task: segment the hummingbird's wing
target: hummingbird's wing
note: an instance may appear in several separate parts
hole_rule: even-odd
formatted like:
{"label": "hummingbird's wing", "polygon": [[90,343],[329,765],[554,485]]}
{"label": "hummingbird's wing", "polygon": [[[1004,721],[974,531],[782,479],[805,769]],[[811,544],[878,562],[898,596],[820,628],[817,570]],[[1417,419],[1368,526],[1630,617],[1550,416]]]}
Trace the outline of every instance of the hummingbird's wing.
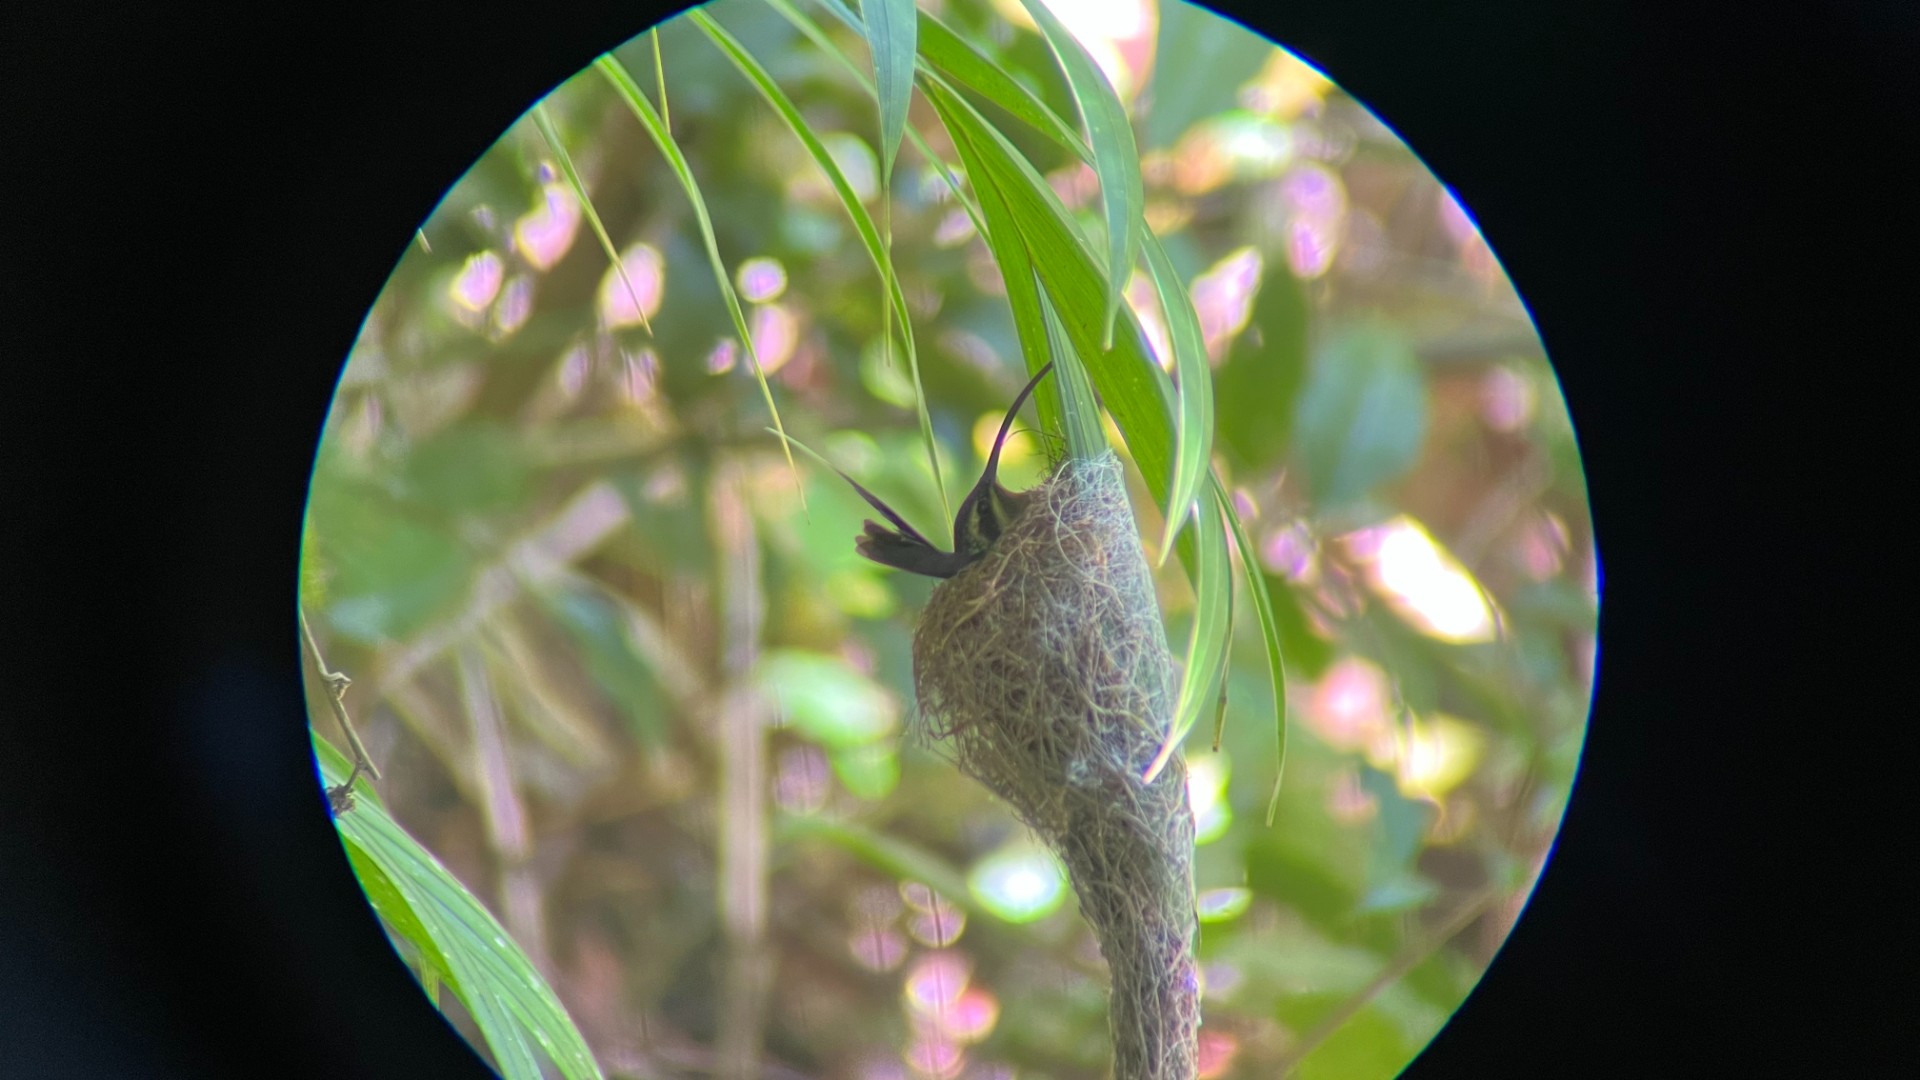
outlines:
{"label": "hummingbird's wing", "polygon": [[[935,551],[932,544],[883,501],[836,467],[835,471],[853,487],[859,495],[886,518],[897,530],[901,539]],[[875,530],[887,531],[869,520],[866,524],[869,533]]]}
{"label": "hummingbird's wing", "polygon": [[[883,515],[896,528],[903,539],[930,548],[934,546],[883,501],[825,458],[802,443],[769,427],[768,432],[781,438],[839,475],[871,506]],[[869,529],[880,529],[875,523],[867,522]]]}
{"label": "hummingbird's wing", "polygon": [[862,534],[856,538],[856,550],[861,555],[883,565],[910,572],[938,578],[950,578],[970,560],[938,549],[882,500],[836,468],[837,472],[874,508],[895,526],[892,530],[871,520],[865,521]]}

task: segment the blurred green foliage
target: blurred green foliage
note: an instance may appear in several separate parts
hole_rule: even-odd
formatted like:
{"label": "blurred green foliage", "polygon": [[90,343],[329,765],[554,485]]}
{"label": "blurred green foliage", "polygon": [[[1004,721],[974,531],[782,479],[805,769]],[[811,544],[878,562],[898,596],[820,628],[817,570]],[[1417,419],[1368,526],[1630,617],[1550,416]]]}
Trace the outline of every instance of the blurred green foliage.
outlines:
{"label": "blurred green foliage", "polygon": [[[859,560],[851,543],[869,509],[836,478],[803,462],[804,509],[716,283],[685,191],[607,80],[588,70],[543,103],[643,303],[651,333],[609,298],[623,290],[532,117],[520,119],[447,193],[377,299],[344,373],[316,461],[299,592],[329,666],[354,677],[346,701],[380,765],[389,818],[486,907],[558,995],[607,1076],[704,1075],[750,1040],[772,1076],[857,1076],[945,1041],[970,1061],[1066,1080],[1106,1069],[1103,976],[1067,893],[1014,918],[1024,877],[997,871],[984,898],[968,878],[1022,842],[1019,824],[943,762],[914,726],[908,640],[931,583]],[[1225,769],[1224,830],[1197,852],[1198,889],[1246,887],[1252,902],[1203,928],[1209,1076],[1388,1077],[1419,1052],[1493,957],[1549,848],[1578,763],[1592,674],[1595,562],[1577,446],[1550,367],[1511,284],[1447,193],[1377,119],[1297,61],[1200,10],[1162,0],[1135,39],[1106,43],[1063,2],[1052,9],[1121,74],[1141,153],[1146,217],[1194,296],[1216,385],[1215,464],[1253,542],[1291,675],[1287,772],[1270,829],[1275,700],[1244,579],[1238,575],[1220,751],[1203,721],[1186,742],[1190,762]],[[785,283],[763,294],[735,281],[786,428],[880,494],[931,537],[946,535],[898,340],[888,349],[881,277],[815,162],[741,72],[687,19],[659,28],[672,133],[704,195],[725,267],[768,259]],[[952,496],[979,471],[977,429],[1025,380],[1020,341],[993,259],[939,174],[910,139],[899,151],[890,194],[862,190],[869,211],[890,197],[891,261],[913,321],[932,432]],[[857,188],[877,183],[882,145],[877,103],[835,58],[764,0],[724,0],[705,9],[778,83]],[[1080,114],[1045,42],[1008,5],[953,1],[922,7],[1077,130]],[[1088,230],[1091,265],[1101,263],[1100,195],[1076,157],[1011,114],[971,97]],[[427,984],[470,991],[404,894],[410,885],[360,852],[354,864],[403,955]],[[1490,614],[1491,631],[1455,632],[1422,612],[1473,604],[1443,590],[1411,605],[1394,589],[1463,579]],[[935,1016],[913,995],[930,962],[963,957],[966,992]],[[863,71],[866,39],[817,4],[792,8]],[[1177,558],[1161,581],[1172,641],[1194,620],[1192,592]],[[1155,358],[1164,326],[1143,266],[1127,290]],[[906,119],[951,168],[961,159],[924,96]],[[772,972],[755,1013],[725,965],[745,955]],[[613,54],[653,94],[654,46],[642,36]],[[1143,534],[1159,536],[1152,479],[1134,476]],[[489,1023],[439,997],[478,1046],[493,1047]],[[1020,437],[1017,454],[1058,455],[1049,437]],[[316,686],[315,731],[336,736]]]}

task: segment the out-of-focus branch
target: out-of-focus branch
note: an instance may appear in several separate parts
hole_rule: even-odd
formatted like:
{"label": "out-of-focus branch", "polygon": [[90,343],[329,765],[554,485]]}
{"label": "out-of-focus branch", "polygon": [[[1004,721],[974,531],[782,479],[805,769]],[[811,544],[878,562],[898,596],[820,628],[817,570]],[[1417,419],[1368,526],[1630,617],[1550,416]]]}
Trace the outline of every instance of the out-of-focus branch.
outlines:
{"label": "out-of-focus branch", "polygon": [[752,1080],[763,1075],[761,1059],[767,996],[771,983],[771,958],[766,944],[769,865],[766,793],[769,769],[763,727],[764,706],[749,682],[757,660],[764,613],[757,540],[747,494],[745,468],[736,460],[723,460],[716,470],[709,507],[709,526],[716,548],[720,608],[723,689],[718,718],[720,732],[719,915],[726,948],[716,1046],[717,1074],[723,1080]]}
{"label": "out-of-focus branch", "polygon": [[505,718],[486,665],[475,648],[467,646],[457,652],[456,665],[460,695],[469,726],[469,737],[482,796],[480,807],[492,847],[498,855],[498,907],[509,932],[543,973],[553,977],[545,930],[542,890],[529,865],[532,849],[529,815],[518,791],[511,764]]}

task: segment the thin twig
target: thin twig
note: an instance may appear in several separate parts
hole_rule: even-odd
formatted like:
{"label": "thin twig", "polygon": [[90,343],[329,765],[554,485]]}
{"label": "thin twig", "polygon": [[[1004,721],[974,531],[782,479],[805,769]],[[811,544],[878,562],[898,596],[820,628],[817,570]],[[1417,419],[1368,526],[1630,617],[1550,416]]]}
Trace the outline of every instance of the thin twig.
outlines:
{"label": "thin twig", "polygon": [[381,780],[381,775],[359,737],[344,704],[344,696],[352,680],[343,673],[329,669],[320,651],[305,614],[303,605],[297,605],[297,612],[307,650],[327,691],[329,703],[351,751],[353,767],[345,781],[327,789],[330,805],[336,815],[351,809],[353,805],[353,785],[363,771],[373,780]]}

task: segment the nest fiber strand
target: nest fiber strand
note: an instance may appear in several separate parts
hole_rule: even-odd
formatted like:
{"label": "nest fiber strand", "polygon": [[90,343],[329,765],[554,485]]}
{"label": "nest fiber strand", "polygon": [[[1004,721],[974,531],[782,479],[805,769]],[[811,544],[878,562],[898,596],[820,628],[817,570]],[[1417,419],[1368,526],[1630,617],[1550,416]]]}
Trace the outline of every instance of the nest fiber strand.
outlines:
{"label": "nest fiber strand", "polygon": [[1191,867],[1194,832],[1183,761],[1176,755],[1149,785],[1140,780],[1158,751],[1173,710],[1172,664],[1149,572],[1116,458],[1110,453],[1088,461],[1069,460],[1041,486],[984,556],[935,589],[914,635],[913,656],[918,704],[929,734],[944,742],[956,765],[1001,798],[1061,857],[1112,975],[1110,1013],[1116,1080],[1191,1080],[1195,1073],[1199,996]]}

